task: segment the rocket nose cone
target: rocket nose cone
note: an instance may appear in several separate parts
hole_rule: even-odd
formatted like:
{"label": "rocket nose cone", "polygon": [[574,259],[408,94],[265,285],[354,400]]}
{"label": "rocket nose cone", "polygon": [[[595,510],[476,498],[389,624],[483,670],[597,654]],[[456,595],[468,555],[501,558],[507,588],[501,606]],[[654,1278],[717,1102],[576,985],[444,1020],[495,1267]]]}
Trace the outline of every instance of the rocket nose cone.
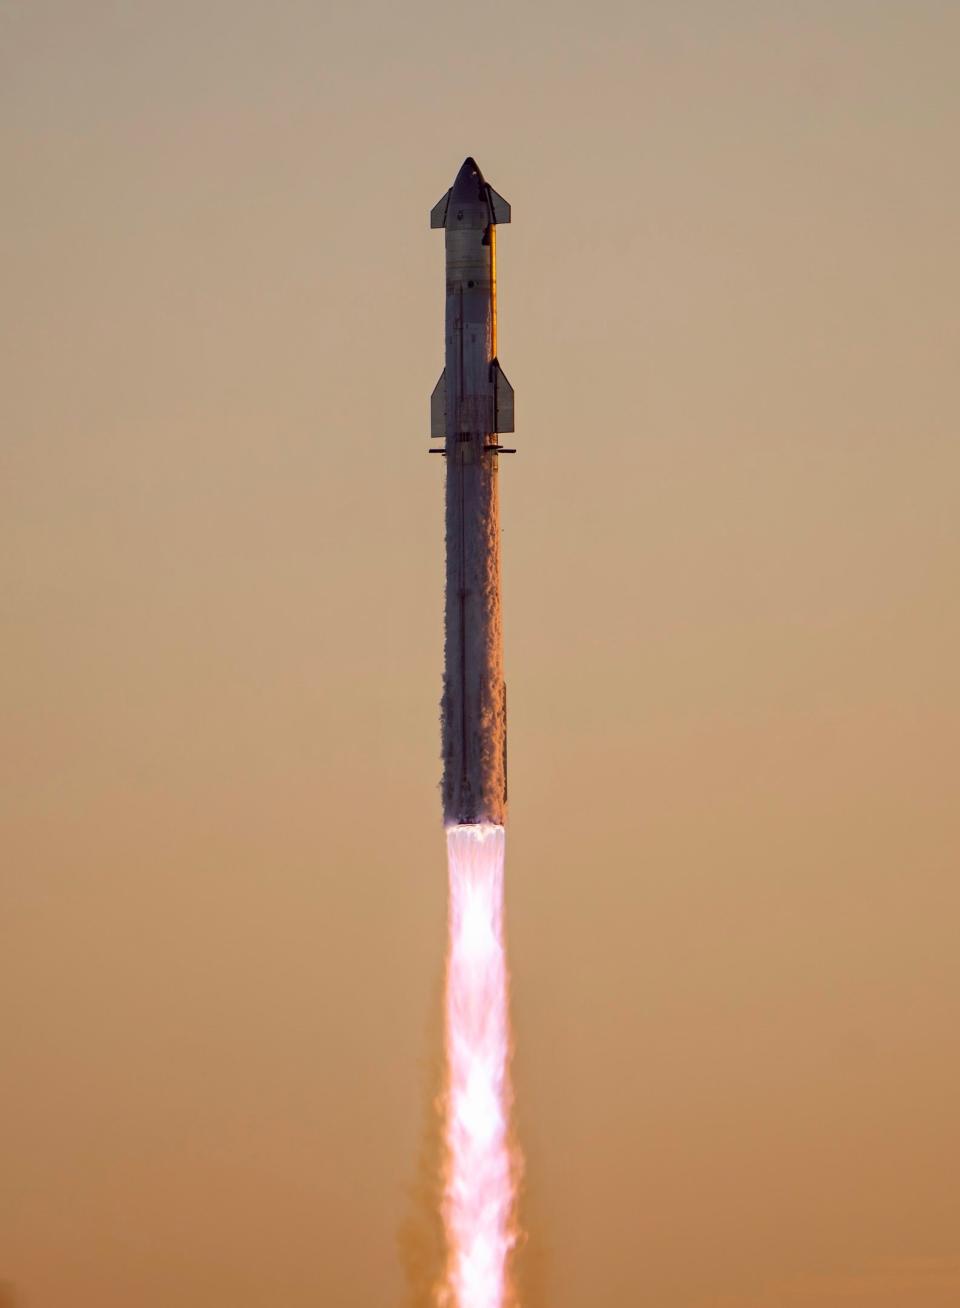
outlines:
{"label": "rocket nose cone", "polygon": [[460,169],[454,182],[452,190],[451,200],[470,203],[485,199],[484,179],[477,164],[472,157],[467,157]]}

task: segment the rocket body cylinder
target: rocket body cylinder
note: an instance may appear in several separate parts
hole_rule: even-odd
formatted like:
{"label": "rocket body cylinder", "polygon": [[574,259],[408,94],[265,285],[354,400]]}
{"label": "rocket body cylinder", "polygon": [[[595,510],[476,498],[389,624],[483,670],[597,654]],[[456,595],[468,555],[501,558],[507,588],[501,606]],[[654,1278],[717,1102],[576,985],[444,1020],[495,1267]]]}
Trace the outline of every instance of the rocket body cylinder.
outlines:
{"label": "rocket body cylinder", "polygon": [[446,268],[445,368],[431,401],[431,432],[442,439],[446,466],[446,563],[444,680],[442,706],[443,801],[446,824],[504,823],[506,812],[506,704],[502,652],[498,480],[499,432],[513,431],[513,393],[497,361],[496,322],[496,224],[510,220],[509,206],[490,188],[472,159],[466,160],[451,189],[431,213],[431,225],[445,228]]}

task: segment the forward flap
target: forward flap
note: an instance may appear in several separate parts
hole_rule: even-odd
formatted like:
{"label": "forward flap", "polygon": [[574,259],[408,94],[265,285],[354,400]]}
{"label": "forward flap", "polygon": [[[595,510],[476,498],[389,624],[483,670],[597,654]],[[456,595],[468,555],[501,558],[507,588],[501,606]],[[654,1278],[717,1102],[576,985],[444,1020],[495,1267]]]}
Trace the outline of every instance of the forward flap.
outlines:
{"label": "forward flap", "polygon": [[431,395],[430,407],[431,413],[431,438],[445,438],[447,434],[445,369],[444,369]]}
{"label": "forward flap", "polygon": [[448,190],[432,209],[430,213],[430,223],[431,229],[445,228],[446,216],[451,192]]}
{"label": "forward flap", "polygon": [[487,183],[488,195],[493,217],[493,223],[498,224],[509,224],[511,220],[511,205]]}

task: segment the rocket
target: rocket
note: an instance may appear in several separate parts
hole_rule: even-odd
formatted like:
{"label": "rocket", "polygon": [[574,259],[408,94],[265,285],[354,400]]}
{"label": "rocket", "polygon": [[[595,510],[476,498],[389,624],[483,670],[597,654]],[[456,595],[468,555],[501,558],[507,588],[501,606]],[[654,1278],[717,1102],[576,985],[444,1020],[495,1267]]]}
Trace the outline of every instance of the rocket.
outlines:
{"label": "rocket", "polygon": [[446,567],[444,672],[441,708],[444,818],[446,825],[505,824],[507,796],[506,729],[506,689],[503,675],[498,480],[499,454],[516,452],[501,445],[497,436],[514,431],[514,393],[497,359],[496,227],[511,220],[510,205],[486,182],[473,158],[466,158],[451,188],[430,212],[430,226],[445,230],[446,270],[445,367],[431,397],[431,437],[444,443],[430,452],[444,456],[446,472]]}

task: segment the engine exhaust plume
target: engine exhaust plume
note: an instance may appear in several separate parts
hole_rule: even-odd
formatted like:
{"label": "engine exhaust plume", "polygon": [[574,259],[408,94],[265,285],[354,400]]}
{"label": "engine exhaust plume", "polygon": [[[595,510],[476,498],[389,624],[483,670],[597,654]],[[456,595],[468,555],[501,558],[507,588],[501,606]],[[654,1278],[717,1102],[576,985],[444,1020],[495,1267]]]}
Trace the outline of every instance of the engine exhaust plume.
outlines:
{"label": "engine exhaust plume", "polygon": [[445,1004],[446,1080],[444,1099],[444,1137],[445,1155],[443,1213],[447,1247],[447,1268],[441,1303],[456,1308],[505,1308],[511,1298],[508,1276],[510,1254],[516,1242],[516,1182],[521,1160],[511,1148],[510,1116],[512,1099],[509,1076],[510,1044],[507,971],[503,932],[504,827],[485,823],[447,828],[449,879],[449,934]]}

